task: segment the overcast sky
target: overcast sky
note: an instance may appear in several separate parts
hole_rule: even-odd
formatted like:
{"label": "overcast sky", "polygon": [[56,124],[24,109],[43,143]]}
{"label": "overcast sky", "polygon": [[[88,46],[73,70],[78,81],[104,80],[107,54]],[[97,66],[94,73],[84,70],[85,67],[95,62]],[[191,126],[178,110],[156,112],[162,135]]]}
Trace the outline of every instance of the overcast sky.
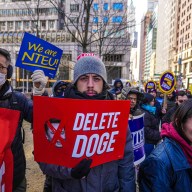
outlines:
{"label": "overcast sky", "polygon": [[[137,24],[140,23],[141,19],[144,14],[145,12],[146,14],[147,6],[147,0],[133,0],[133,3],[136,8],[136,20]],[[128,1],[131,2],[131,0]]]}

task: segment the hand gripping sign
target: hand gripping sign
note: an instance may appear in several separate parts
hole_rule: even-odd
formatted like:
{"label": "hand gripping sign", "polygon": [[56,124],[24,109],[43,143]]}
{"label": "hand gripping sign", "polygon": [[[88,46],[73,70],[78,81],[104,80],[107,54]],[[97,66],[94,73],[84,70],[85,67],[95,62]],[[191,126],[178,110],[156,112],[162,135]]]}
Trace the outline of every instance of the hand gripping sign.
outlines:
{"label": "hand gripping sign", "polygon": [[2,108],[0,108],[0,191],[5,192],[10,192],[12,191],[13,169],[13,156],[11,150],[11,145],[16,133],[16,131],[19,119],[20,112],[19,111]]}
{"label": "hand gripping sign", "polygon": [[159,82],[159,88],[161,92],[165,94],[169,94],[173,92],[175,84],[176,84],[176,80],[174,74],[170,71],[165,71],[161,76]]}
{"label": "hand gripping sign", "polygon": [[16,62],[16,66],[30,71],[34,71],[38,69],[40,69],[44,71],[45,75],[51,78],[54,78],[56,74],[58,66],[59,66],[61,56],[63,51],[57,47],[52,44],[47,42],[44,40],[25,32],[22,43],[20,49],[17,61]]}
{"label": "hand gripping sign", "polygon": [[83,159],[86,158],[91,158],[93,161],[92,165],[93,167],[107,162],[123,158],[124,154],[124,149],[126,141],[127,127],[128,123],[127,121],[129,113],[130,103],[129,101],[113,101],[87,100],[65,99],[42,97],[34,97],[34,157],[37,162],[42,162],[70,167],[73,167]]}
{"label": "hand gripping sign", "polygon": [[145,91],[147,94],[150,90],[155,89],[156,89],[156,83],[153,81],[151,80],[147,82],[145,86]]}

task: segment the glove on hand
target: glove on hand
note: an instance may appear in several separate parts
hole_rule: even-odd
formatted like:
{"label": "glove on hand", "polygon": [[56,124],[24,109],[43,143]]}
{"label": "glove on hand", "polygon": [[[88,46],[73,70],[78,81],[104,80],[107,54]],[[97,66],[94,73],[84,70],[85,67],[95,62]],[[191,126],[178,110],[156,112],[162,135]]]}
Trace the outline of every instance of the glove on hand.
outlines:
{"label": "glove on hand", "polygon": [[80,179],[88,175],[91,169],[90,167],[92,162],[92,159],[84,159],[80,161],[80,163],[73,168],[71,170],[71,176],[76,179]]}
{"label": "glove on hand", "polygon": [[[33,86],[33,95],[42,95],[44,93],[46,84],[47,84],[48,78],[47,78],[42,70],[35,70],[32,75],[31,78],[32,78]],[[35,83],[40,83],[40,86],[38,87],[35,86]]]}
{"label": "glove on hand", "polygon": [[130,89],[131,88],[126,87],[122,89],[121,96],[121,100],[127,100],[128,93]]}

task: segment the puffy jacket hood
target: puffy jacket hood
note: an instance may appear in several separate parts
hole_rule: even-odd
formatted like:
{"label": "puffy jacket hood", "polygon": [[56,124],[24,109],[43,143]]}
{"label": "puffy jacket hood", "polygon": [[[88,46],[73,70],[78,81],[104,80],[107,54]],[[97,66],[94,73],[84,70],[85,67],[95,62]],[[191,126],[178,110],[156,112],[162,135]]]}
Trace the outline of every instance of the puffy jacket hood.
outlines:
{"label": "puffy jacket hood", "polygon": [[123,88],[123,84],[121,80],[120,79],[116,79],[114,83],[114,87],[116,88],[118,82],[122,83],[121,84],[121,88]]}
{"label": "puffy jacket hood", "polygon": [[68,82],[64,82],[64,81],[59,80],[57,81],[53,84],[52,91],[53,96],[56,97],[56,91],[60,86],[65,85],[67,86],[69,83]]}

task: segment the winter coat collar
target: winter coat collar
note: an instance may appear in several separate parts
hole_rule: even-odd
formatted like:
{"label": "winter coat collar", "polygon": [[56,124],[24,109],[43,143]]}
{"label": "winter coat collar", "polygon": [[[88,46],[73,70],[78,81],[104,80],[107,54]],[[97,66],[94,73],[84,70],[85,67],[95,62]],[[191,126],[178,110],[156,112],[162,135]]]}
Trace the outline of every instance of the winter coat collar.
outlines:
{"label": "winter coat collar", "polygon": [[76,90],[76,87],[74,86],[72,86],[68,88],[65,93],[65,98],[81,99],[99,100],[113,100],[113,95],[106,90],[105,90],[101,93],[94,96],[89,96]]}
{"label": "winter coat collar", "polygon": [[192,167],[192,148],[178,133],[173,126],[172,123],[168,124],[169,123],[165,123],[162,125],[161,136],[163,137],[167,137],[172,139],[178,143],[178,144],[181,148],[185,155],[185,156],[187,159],[191,167]]}
{"label": "winter coat collar", "polygon": [[4,85],[2,87],[0,91],[0,99],[3,100],[7,98],[8,96],[9,98],[9,96],[12,92],[13,91],[11,86],[10,86],[8,81],[6,81]]}
{"label": "winter coat collar", "polygon": [[175,172],[176,171],[180,171],[185,169],[189,169],[191,168],[188,162],[186,157],[185,157],[184,153],[178,143],[177,143],[172,139],[168,138],[164,138],[164,140],[165,150],[171,162],[172,166]]}

